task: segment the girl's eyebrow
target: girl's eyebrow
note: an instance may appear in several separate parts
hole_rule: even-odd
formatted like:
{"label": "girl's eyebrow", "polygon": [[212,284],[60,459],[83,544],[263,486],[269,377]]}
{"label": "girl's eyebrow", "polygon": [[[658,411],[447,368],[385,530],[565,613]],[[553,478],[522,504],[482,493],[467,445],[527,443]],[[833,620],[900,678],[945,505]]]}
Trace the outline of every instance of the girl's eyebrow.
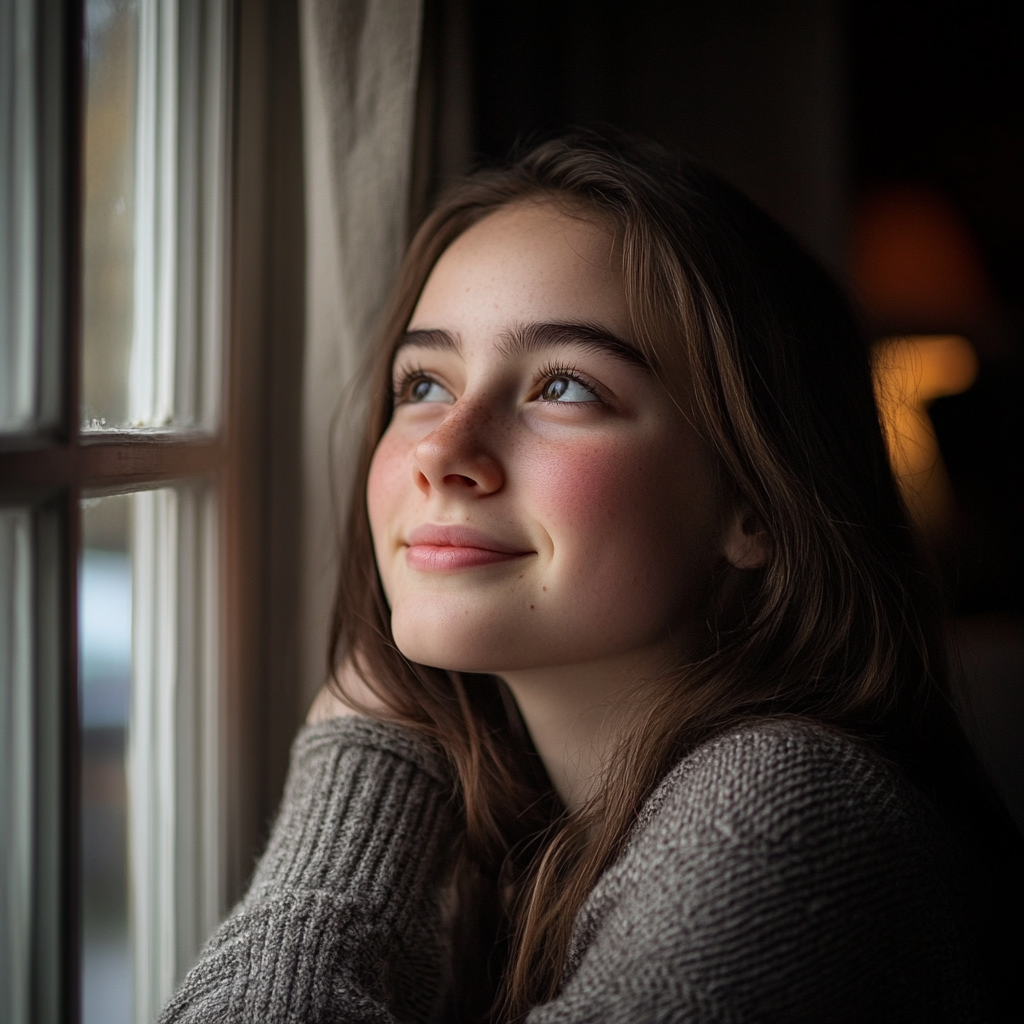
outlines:
{"label": "girl's eyebrow", "polygon": [[503,355],[510,356],[532,352],[546,347],[571,345],[610,354],[631,364],[650,369],[650,363],[640,351],[598,324],[584,321],[569,321],[565,322],[537,322],[517,326],[504,333],[503,340],[499,348]]}
{"label": "girl's eyebrow", "polygon": [[461,339],[455,334],[443,329],[422,329],[405,332],[395,351],[396,356],[401,349],[410,346],[420,348],[449,351],[461,354]]}
{"label": "girl's eyebrow", "polygon": [[[597,324],[584,321],[574,322],[540,322],[518,325],[503,333],[499,351],[506,358],[554,346],[577,346],[610,354],[631,364],[651,369],[649,360],[636,348]],[[445,329],[422,329],[406,332],[395,353],[408,346],[461,353],[461,338]]]}

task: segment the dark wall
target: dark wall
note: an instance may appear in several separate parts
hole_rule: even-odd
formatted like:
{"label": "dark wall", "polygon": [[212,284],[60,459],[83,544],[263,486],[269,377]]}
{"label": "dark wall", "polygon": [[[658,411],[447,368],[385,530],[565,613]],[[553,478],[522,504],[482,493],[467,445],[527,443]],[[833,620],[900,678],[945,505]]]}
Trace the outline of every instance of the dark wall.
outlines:
{"label": "dark wall", "polygon": [[561,0],[475,0],[471,7],[475,56],[476,144],[480,153],[504,157],[516,139],[600,120],[699,155],[751,195],[835,267],[842,265],[844,185],[841,16],[833,0],[781,0],[772,4],[738,0]]}
{"label": "dark wall", "polygon": [[874,183],[899,178],[931,183],[946,192],[965,214],[987,258],[989,269],[1002,298],[1019,309],[1024,307],[1024,93],[1024,7],[1005,0],[911,3],[888,0],[858,0],[849,4],[847,32],[850,40],[850,162],[853,184],[862,189]]}

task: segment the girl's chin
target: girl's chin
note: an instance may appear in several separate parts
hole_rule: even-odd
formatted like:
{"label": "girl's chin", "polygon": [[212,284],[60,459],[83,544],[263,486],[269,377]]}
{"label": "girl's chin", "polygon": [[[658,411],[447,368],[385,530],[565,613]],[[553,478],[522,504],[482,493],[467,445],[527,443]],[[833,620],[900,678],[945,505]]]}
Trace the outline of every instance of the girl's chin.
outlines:
{"label": "girl's chin", "polygon": [[399,642],[396,638],[396,645],[405,658],[415,663],[447,671],[481,674],[501,674],[501,669],[497,668],[493,656],[485,656],[483,652],[459,650],[445,644],[441,650],[436,642],[428,644]]}
{"label": "girl's chin", "polygon": [[449,671],[499,675],[504,672],[537,667],[533,662],[537,656],[525,644],[521,648],[508,643],[508,637],[490,636],[474,631],[472,636],[452,635],[453,631],[437,629],[431,631],[405,630],[393,622],[393,637],[400,652],[412,662]]}

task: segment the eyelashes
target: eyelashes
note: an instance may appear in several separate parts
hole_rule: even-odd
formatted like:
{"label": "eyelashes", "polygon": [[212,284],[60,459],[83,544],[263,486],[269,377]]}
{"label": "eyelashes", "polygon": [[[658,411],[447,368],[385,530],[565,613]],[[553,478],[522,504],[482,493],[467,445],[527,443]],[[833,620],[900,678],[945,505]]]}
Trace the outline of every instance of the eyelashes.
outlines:
{"label": "eyelashes", "polygon": [[[533,378],[528,391],[530,401],[542,401],[552,404],[574,405],[603,402],[599,389],[591,379],[572,364],[549,362],[540,367]],[[431,390],[431,385],[447,392],[447,388],[419,364],[414,364],[400,371],[392,381],[392,401],[395,406],[411,403],[418,404],[425,399],[416,397],[413,390],[420,384],[428,385],[425,395]],[[558,402],[557,397],[543,397],[553,383],[558,381],[568,381],[583,389],[589,397],[585,402],[575,401]]]}
{"label": "eyelashes", "polygon": [[392,400],[395,405],[410,401],[410,390],[412,386],[421,381],[430,381],[436,383],[432,377],[418,364],[404,370],[392,380]]}
{"label": "eyelashes", "polygon": [[[561,380],[567,380],[579,386],[592,397],[588,401],[602,401],[593,383],[574,366],[568,364],[548,363],[541,368],[535,377],[531,391],[531,395],[540,398],[547,390],[552,383]],[[566,402],[557,404],[587,404],[578,402]],[[554,399],[541,399],[552,403]]]}

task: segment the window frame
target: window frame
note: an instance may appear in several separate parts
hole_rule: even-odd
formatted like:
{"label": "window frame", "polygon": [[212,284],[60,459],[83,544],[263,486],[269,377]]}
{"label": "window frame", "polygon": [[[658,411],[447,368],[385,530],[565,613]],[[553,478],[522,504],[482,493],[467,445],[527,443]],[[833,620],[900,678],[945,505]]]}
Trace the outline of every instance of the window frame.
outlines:
{"label": "window frame", "polygon": [[35,534],[47,537],[36,558],[37,655],[48,663],[35,674],[50,690],[36,693],[36,705],[49,704],[37,767],[50,815],[37,813],[36,829],[54,855],[52,869],[38,880],[35,916],[40,924],[32,952],[34,1021],[80,1021],[79,862],[80,757],[77,570],[81,547],[81,499],[198,479],[214,484],[219,495],[220,635],[226,776],[226,903],[241,895],[266,835],[285,775],[288,746],[303,713],[301,688],[287,685],[295,678],[298,654],[286,608],[297,608],[298,576],[274,588],[268,583],[299,560],[301,514],[295,476],[299,463],[305,247],[298,15],[296,0],[228,0],[223,270],[221,412],[215,431],[96,432],[82,429],[80,403],[84,92],[84,1],[39,0],[49,40],[39,59],[40,72],[58,101],[47,106],[42,130],[60,142],[59,160],[49,150],[43,168],[55,200],[40,236],[55,267],[38,302],[54,322],[40,345],[40,373],[44,384],[38,429],[0,436],[0,500],[32,509]]}

